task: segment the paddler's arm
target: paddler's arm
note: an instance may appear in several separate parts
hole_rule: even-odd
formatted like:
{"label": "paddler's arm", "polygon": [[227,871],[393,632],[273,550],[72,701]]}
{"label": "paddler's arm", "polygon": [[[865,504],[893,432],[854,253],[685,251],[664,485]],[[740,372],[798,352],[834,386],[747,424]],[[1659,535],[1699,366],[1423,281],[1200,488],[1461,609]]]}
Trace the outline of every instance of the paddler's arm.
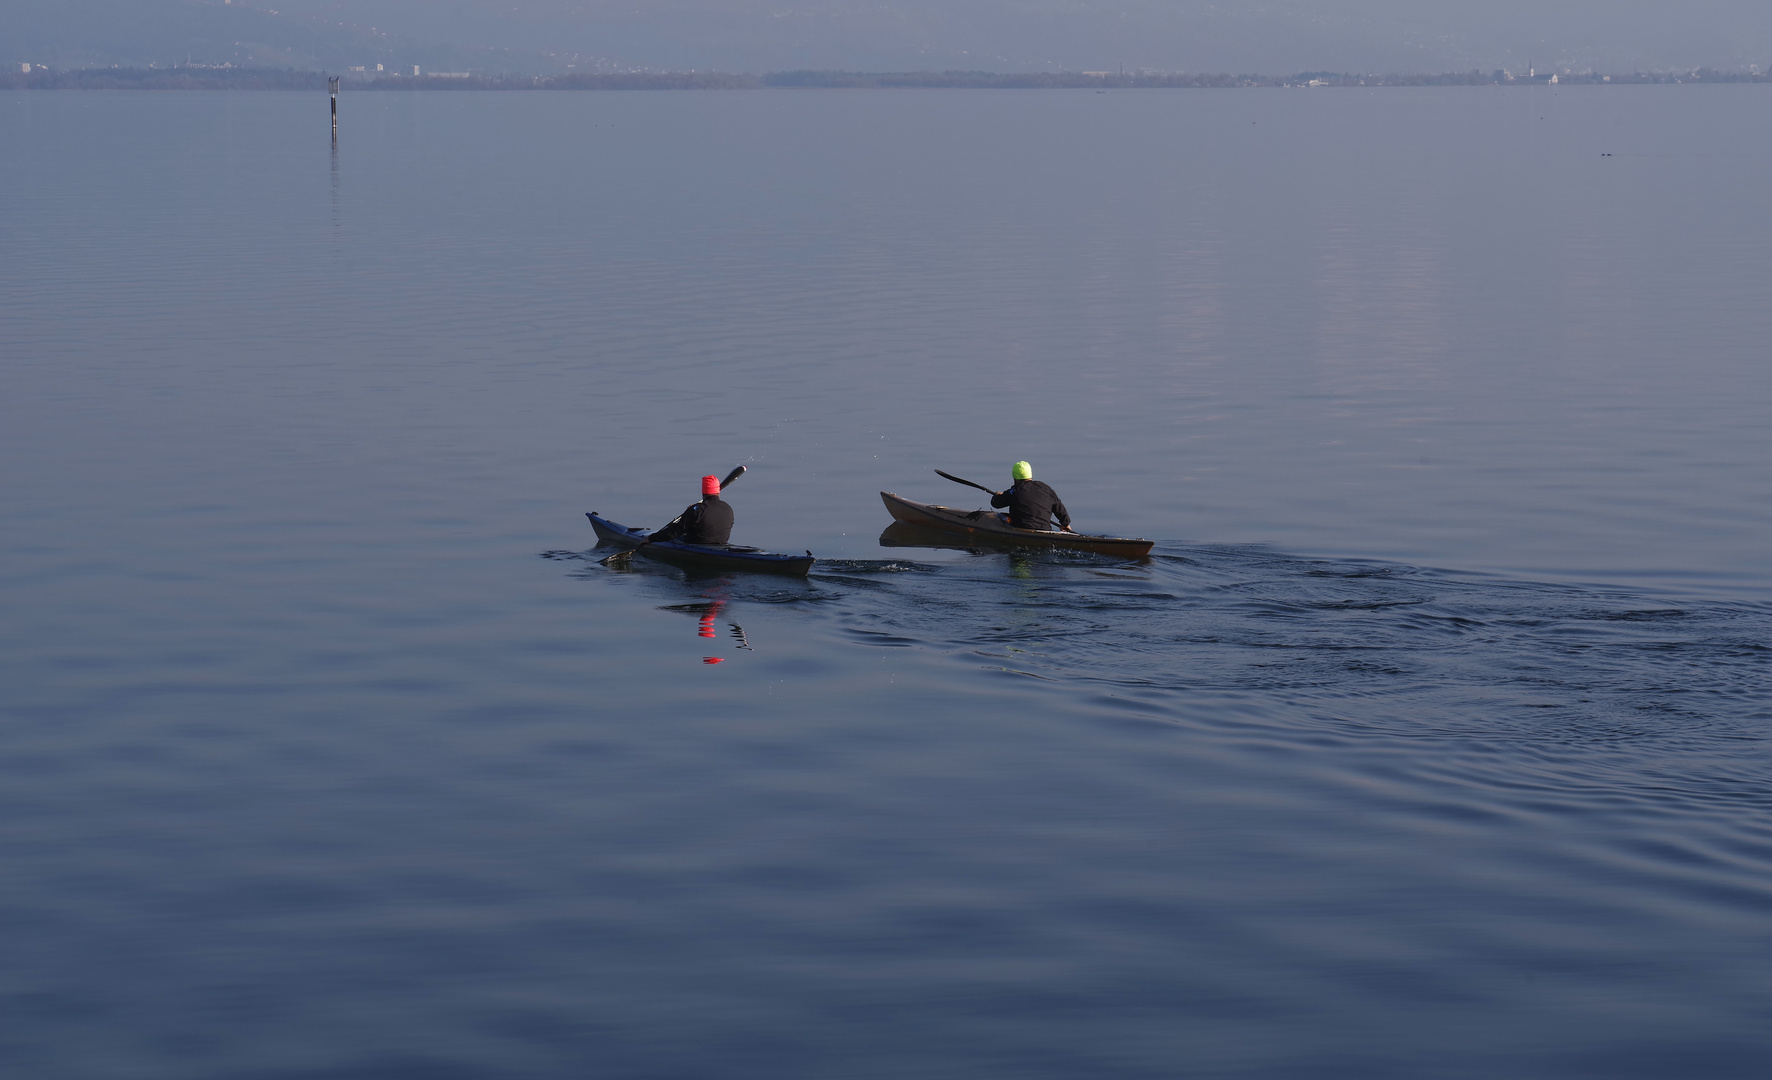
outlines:
{"label": "paddler's arm", "polygon": [[691,505],[673,521],[660,529],[649,538],[649,542],[666,542],[674,540],[688,532],[692,524],[699,521],[701,504],[698,502]]}
{"label": "paddler's arm", "polygon": [[1054,494],[1053,512],[1059,523],[1062,531],[1073,532],[1070,524],[1071,520],[1067,510],[1061,501]]}

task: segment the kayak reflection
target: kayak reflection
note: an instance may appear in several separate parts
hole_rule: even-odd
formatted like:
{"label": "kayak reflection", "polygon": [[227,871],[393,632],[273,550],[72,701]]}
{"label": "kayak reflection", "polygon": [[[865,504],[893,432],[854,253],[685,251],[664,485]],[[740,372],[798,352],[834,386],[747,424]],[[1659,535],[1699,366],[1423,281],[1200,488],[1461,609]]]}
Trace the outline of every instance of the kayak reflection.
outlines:
{"label": "kayak reflection", "polygon": [[993,543],[977,535],[968,535],[930,527],[895,521],[887,526],[878,538],[881,547],[913,547],[974,552],[1023,550],[1014,545]]}
{"label": "kayak reflection", "polygon": [[[696,616],[698,620],[697,636],[703,639],[716,639],[718,635],[716,625],[719,615],[728,602],[724,599],[713,599],[706,602],[663,606],[661,610],[684,612]],[[754,652],[743,628],[735,622],[728,622],[727,627],[728,634],[736,643],[736,648]],[[724,662],[724,657],[703,656],[703,664],[716,664]]]}

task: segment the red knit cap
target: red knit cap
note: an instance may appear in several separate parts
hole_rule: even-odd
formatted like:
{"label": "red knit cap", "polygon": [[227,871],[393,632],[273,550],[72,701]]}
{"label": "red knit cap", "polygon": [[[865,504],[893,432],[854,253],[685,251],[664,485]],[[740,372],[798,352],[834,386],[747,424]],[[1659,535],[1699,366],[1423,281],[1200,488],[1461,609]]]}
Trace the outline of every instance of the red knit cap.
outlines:
{"label": "red knit cap", "polygon": [[710,475],[702,478],[701,485],[702,495],[716,495],[720,494],[720,483],[718,477]]}

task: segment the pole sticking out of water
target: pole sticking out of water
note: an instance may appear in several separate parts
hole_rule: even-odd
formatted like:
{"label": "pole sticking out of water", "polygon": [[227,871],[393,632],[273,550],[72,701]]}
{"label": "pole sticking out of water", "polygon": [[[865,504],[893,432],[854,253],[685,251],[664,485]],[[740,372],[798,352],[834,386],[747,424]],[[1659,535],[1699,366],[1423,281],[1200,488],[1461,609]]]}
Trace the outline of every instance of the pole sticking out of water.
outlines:
{"label": "pole sticking out of water", "polygon": [[333,142],[336,146],[338,128],[337,119],[337,101],[340,81],[340,77],[329,77],[329,86],[332,132]]}

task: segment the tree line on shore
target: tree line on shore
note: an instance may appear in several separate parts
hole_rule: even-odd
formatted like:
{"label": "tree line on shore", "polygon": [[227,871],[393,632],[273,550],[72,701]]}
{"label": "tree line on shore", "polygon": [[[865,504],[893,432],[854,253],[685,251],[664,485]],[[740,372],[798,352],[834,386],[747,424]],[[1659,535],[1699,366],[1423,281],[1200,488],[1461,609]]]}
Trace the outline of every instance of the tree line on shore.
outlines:
{"label": "tree line on shore", "polygon": [[[790,71],[757,75],[709,72],[589,73],[534,77],[487,74],[353,76],[346,72],[344,86],[352,90],[670,90],[970,88],[977,89],[1139,89],[1326,86],[1444,86],[1546,84],[1553,73],[1522,75],[1499,70],[1488,73],[1475,72],[1428,74],[1363,74],[1312,72],[1286,76],[1168,73],[1005,73],[966,71],[877,73],[830,71]],[[325,90],[330,73],[320,71],[247,67],[93,68],[56,69],[35,66],[29,71],[0,72],[0,89],[173,90]],[[1772,80],[1771,74],[1700,69],[1685,72],[1555,73],[1558,84],[1764,83]]]}

